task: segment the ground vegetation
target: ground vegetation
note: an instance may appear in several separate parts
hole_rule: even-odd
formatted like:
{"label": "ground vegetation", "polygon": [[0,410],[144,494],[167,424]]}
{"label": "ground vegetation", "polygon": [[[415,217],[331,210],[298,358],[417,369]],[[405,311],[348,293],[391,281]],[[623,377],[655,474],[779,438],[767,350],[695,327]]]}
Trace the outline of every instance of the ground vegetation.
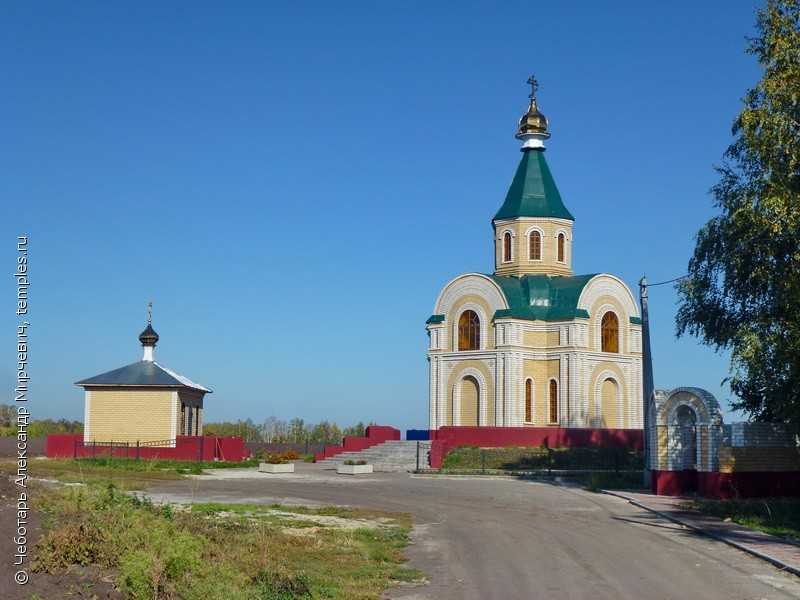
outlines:
{"label": "ground vegetation", "polygon": [[[32,476],[61,482],[38,486],[31,500],[40,525],[40,538],[33,555],[30,591],[38,598],[79,597],[139,598],[225,600],[316,598],[351,599],[378,598],[385,588],[421,581],[421,573],[404,567],[402,549],[408,544],[411,521],[406,514],[333,508],[312,509],[275,506],[206,504],[196,503],[186,506],[152,504],[140,490],[163,480],[185,477],[176,461],[132,461],[99,459],[82,461],[53,460],[31,462]],[[242,465],[213,463],[203,467]],[[11,473],[12,463],[0,466]],[[14,508],[3,502],[3,510]]]}

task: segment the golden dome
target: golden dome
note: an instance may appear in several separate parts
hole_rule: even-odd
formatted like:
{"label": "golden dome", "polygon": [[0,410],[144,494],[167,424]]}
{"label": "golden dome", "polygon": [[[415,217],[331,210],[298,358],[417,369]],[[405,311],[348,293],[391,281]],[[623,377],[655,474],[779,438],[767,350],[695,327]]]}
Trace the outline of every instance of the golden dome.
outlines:
{"label": "golden dome", "polygon": [[547,128],[548,122],[546,117],[539,111],[535,98],[532,98],[530,105],[526,113],[520,118],[518,128],[518,134],[534,133],[545,134],[549,137],[547,133]]}

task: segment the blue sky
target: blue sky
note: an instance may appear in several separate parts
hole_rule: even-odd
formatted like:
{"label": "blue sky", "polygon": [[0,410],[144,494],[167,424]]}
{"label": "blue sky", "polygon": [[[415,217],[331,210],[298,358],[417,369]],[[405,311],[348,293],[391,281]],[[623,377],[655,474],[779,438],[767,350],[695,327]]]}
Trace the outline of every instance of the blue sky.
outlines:
{"label": "blue sky", "polygon": [[[444,284],[463,272],[493,270],[491,218],[501,204],[520,157],[514,127],[526,106],[530,73],[540,81],[539,106],[550,122],[547,158],[565,203],[574,215],[573,267],[576,273],[609,272],[620,277],[638,294],[638,279],[660,282],[685,274],[696,231],[716,213],[709,194],[743,96],[761,77],[755,59],[743,53],[761,3],[716,1],[655,3],[411,2],[3,2],[0,24],[0,129],[2,220],[2,324],[7,334],[0,378],[10,402],[15,370],[16,237],[29,237],[30,282],[30,408],[36,418],[83,419],[82,391],[73,382],[141,359],[138,335],[146,324],[148,299],[154,299],[154,326],[160,337],[155,360],[215,390],[207,399],[205,421],[299,417],[348,425],[363,420],[407,428],[427,426],[427,319]],[[712,392],[725,405],[728,359],[690,338],[675,340],[676,295],[670,285],[649,292],[656,388],[696,385]]]}

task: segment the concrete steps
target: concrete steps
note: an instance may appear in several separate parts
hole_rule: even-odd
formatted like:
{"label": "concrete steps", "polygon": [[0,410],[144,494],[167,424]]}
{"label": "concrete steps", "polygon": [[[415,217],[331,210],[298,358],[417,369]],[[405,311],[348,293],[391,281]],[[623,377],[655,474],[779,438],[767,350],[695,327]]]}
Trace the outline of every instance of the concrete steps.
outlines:
{"label": "concrete steps", "polygon": [[[414,471],[417,466],[417,441],[388,441],[358,452],[344,452],[322,460],[320,464],[328,464],[332,466],[337,466],[348,460],[358,461],[365,460],[372,465],[375,471]],[[420,468],[428,468],[428,445],[423,443],[420,447]]]}

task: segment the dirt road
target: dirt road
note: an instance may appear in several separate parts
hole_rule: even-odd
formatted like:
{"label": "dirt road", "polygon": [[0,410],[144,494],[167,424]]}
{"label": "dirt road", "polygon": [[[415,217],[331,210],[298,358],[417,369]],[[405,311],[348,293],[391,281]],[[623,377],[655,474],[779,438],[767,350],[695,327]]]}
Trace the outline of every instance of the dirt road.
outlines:
{"label": "dirt road", "polygon": [[766,563],[634,507],[621,499],[592,493],[577,488],[509,478],[424,476],[384,472],[362,477],[339,475],[315,465],[299,465],[296,475],[280,476],[253,473],[219,473],[199,479],[168,483],[147,492],[156,501],[181,502],[225,502],[324,506],[333,505],[397,510],[411,513],[415,516],[414,543],[408,550],[409,564],[430,575],[430,584],[423,588],[387,591],[385,599],[490,600],[673,599],[701,598],[711,600],[800,599],[800,578],[784,575]]}

